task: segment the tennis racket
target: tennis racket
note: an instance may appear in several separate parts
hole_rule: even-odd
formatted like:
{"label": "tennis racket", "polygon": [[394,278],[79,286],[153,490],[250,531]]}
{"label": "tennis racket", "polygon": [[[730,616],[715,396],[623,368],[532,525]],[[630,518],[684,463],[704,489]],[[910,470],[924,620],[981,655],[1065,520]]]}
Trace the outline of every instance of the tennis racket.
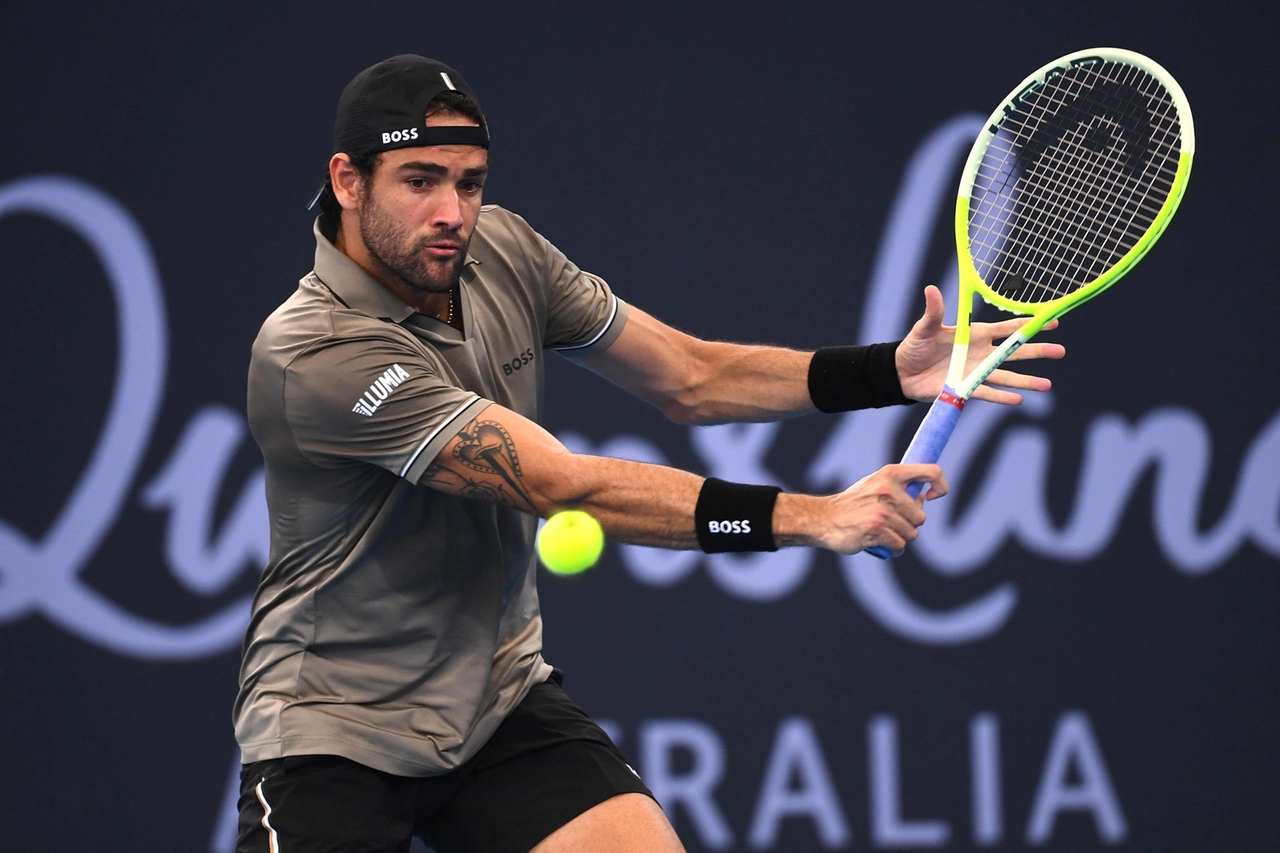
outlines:
{"label": "tennis racket", "polygon": [[[1071,53],[1028,76],[993,113],[969,154],[960,184],[954,222],[960,282],[955,338],[945,386],[918,429],[903,458],[903,463],[932,463],[938,461],[968,398],[996,368],[1047,324],[1110,287],[1144,256],[1168,225],[1183,195],[1194,155],[1194,131],[1189,105],[1178,83],[1154,61],[1128,50],[1100,48]],[[965,377],[974,294],[997,307],[1031,318]],[[877,557],[890,558],[890,550],[877,546],[866,550]],[[915,499],[925,484],[912,483],[907,492]]]}

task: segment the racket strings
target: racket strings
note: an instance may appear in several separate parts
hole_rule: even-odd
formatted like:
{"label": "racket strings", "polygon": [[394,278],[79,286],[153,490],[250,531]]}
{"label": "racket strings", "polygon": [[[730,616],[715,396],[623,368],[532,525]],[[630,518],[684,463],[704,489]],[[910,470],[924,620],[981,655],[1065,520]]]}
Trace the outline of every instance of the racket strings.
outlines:
{"label": "racket strings", "polygon": [[[1047,176],[1032,171],[1032,179],[1044,177],[1042,188],[1048,198],[1055,187],[1066,186],[1078,187],[1084,197],[1084,203],[1064,195],[1054,203],[1044,207],[1043,215],[1034,220],[1034,225],[1042,228],[1057,220],[1071,222],[1066,233],[1073,241],[1072,248],[1084,248],[1094,256],[1094,264],[1081,270],[1090,280],[1105,271],[1107,258],[1117,258],[1130,248],[1155,219],[1160,205],[1149,205],[1148,198],[1152,187],[1160,184],[1159,178],[1140,186],[1141,194],[1130,199],[1132,221],[1140,227],[1117,232],[1116,227],[1126,212],[1122,190],[1129,189],[1141,178],[1140,173],[1128,187],[1100,180],[1103,176],[1114,175],[1120,166],[1132,173],[1131,163],[1136,157],[1132,146],[1127,144],[1123,150],[1113,146],[1103,148],[1100,157],[1092,158],[1086,153],[1095,149],[1089,138],[1099,135],[1110,138],[1110,127],[1094,122],[1085,133],[1076,128],[1070,145],[1064,147],[1066,155],[1058,162],[1038,160],[1037,169],[1047,163],[1053,168]],[[1134,115],[1130,114],[1126,123],[1130,138],[1136,137],[1141,140],[1144,154],[1151,137],[1146,128],[1134,130]],[[1083,228],[1089,208],[1111,229],[1098,232]],[[1038,232],[1042,237],[1035,247],[1045,251],[1045,243],[1055,235],[1050,230]],[[1057,271],[1064,276],[1071,274],[1060,261]],[[1165,196],[1172,185],[1171,174],[1165,184]],[[1114,119],[1102,118],[1109,124],[1115,124]],[[1104,242],[1092,238],[1095,232]]]}
{"label": "racket strings", "polygon": [[[1128,188],[1113,180],[1122,164],[1121,151],[1113,146],[1098,152],[1097,136],[1109,140],[1111,129],[1101,121],[1081,122],[1073,115],[1078,125],[1064,134],[1057,158],[1033,160],[1020,190],[1043,200],[1039,207],[1024,207],[1022,221],[1014,224],[1022,233],[1015,233],[1014,266],[1022,268],[1020,277],[1009,276],[1016,285],[1013,295],[1021,301],[1050,299],[1070,291],[1054,286],[1064,280],[1068,286],[1093,279],[1135,243],[1141,232],[1134,234],[1115,228],[1125,213],[1122,194]],[[1135,158],[1132,152],[1124,151],[1125,171],[1133,172],[1127,163]],[[1150,217],[1143,217],[1142,228],[1150,224]]]}
{"label": "racket strings", "polygon": [[1039,272],[1049,273],[1049,285],[1030,280],[1015,297],[1021,301],[1042,301],[1064,295],[1072,289],[1060,290],[1052,286],[1053,281],[1065,281],[1078,286],[1097,277],[1132,246],[1154,219],[1158,208],[1150,209],[1150,216],[1143,217],[1142,202],[1134,206],[1132,221],[1141,225],[1141,230],[1116,228],[1126,212],[1119,188],[1099,182],[1098,177],[1119,168],[1119,157],[1114,157],[1108,162],[1076,155],[1052,164],[1052,171],[1044,172],[1043,161],[1030,173],[1027,184],[1048,198],[1057,186],[1071,185],[1079,190],[1075,196],[1063,195],[1044,205],[1022,224],[1029,234],[1013,257]]}
{"label": "racket strings", "polygon": [[1142,69],[1116,61],[1096,61],[1067,69],[1017,97],[995,129],[974,180],[969,215],[970,250],[979,275],[993,290],[1014,301],[1034,304],[1065,296],[1100,276],[1135,245],[1151,226],[1173,186],[1181,144],[1181,127],[1174,101],[1162,83]]}
{"label": "racket strings", "polygon": [[[1034,158],[1020,190],[1023,204],[1021,234],[1015,235],[1016,251],[1011,254],[1025,272],[1013,271],[1014,292],[1021,298],[1052,298],[1064,292],[1044,282],[1044,272],[1086,281],[1105,269],[1109,254],[1123,254],[1140,233],[1123,246],[1113,233],[1109,244],[1105,240],[1119,218],[1120,185],[1112,183],[1110,194],[1100,193],[1099,177],[1114,177],[1120,164],[1120,151],[1112,148],[1112,157],[1097,157],[1097,136],[1109,141],[1109,131],[1100,133],[1100,123],[1080,114],[1080,109],[1070,102],[1050,114],[1057,118],[1066,112],[1066,121],[1076,125],[1062,133],[1065,146],[1058,147],[1058,158],[1045,160],[1038,151],[1028,156],[1025,149],[1035,149],[1035,134],[1021,151],[1010,149],[1024,160]],[[1027,192],[1052,201],[1037,208],[1026,206]],[[1073,80],[1067,95],[1080,99],[1079,85]],[[1114,97],[1092,106],[1117,108]],[[1038,105],[1040,114],[1032,117],[1044,121],[1049,109]],[[1055,260],[1054,265],[1036,264],[1036,260]],[[1132,151],[1125,151],[1127,162],[1135,159]],[[1077,190],[1075,195],[1062,193],[1063,188]],[[1104,241],[1089,237],[1097,233]],[[1085,262],[1093,255],[1094,264]]]}

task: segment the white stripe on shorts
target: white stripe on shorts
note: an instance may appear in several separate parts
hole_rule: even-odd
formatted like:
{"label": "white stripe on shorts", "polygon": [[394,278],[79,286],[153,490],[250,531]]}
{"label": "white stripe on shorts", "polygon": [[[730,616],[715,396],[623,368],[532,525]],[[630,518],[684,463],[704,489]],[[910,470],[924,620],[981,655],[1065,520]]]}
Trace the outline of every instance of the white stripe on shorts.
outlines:
{"label": "white stripe on shorts", "polygon": [[263,786],[265,778],[255,786],[255,792],[258,799],[264,810],[264,814],[261,822],[263,826],[269,832],[269,847],[270,853],[280,853],[278,838],[276,831],[270,824],[269,820],[272,810],[265,797]]}

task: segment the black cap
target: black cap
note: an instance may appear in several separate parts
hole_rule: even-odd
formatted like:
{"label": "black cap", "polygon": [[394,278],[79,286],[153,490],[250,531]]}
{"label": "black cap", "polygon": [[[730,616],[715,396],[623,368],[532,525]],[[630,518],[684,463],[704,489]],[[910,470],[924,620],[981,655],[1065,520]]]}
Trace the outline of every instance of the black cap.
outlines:
{"label": "black cap", "polygon": [[[335,124],[333,153],[360,155],[403,148],[434,145],[463,144],[489,147],[488,126],[474,92],[456,71],[443,63],[417,55],[407,54],[393,57],[365,69],[348,84],[339,99]],[[425,126],[426,106],[439,95],[449,91],[457,91],[474,103],[481,117],[479,126]],[[331,189],[328,176],[307,206],[312,210]]]}
{"label": "black cap", "polygon": [[406,54],[393,57],[365,69],[348,84],[339,99],[335,127],[334,153],[357,155],[425,145],[464,144],[489,147],[488,125],[482,117],[479,127],[425,126],[425,115],[428,104],[440,94],[453,90],[464,95],[479,107],[476,95],[456,71],[443,63],[417,55]]}

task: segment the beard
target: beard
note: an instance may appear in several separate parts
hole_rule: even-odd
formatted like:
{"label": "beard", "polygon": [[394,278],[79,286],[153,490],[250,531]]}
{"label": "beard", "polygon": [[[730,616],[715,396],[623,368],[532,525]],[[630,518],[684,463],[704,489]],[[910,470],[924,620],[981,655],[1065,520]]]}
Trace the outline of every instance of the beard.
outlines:
{"label": "beard", "polygon": [[[469,240],[464,240],[456,232],[440,232],[413,239],[404,226],[375,203],[370,195],[364,199],[359,215],[362,240],[372,259],[383,271],[394,276],[413,289],[425,293],[447,293],[457,284],[465,259]],[[460,243],[459,252],[451,260],[432,257],[427,251],[428,245],[442,240]]]}

